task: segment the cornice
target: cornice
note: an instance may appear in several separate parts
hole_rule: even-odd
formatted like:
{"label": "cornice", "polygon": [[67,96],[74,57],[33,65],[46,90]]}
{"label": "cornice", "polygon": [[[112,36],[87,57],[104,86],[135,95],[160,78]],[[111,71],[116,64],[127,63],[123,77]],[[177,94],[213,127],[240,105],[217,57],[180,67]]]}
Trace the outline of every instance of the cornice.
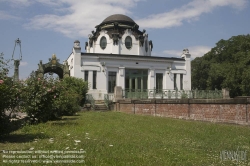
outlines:
{"label": "cornice", "polygon": [[173,58],[165,57],[148,56],[131,55],[117,54],[106,54],[90,53],[83,53],[81,54],[83,58],[86,57],[96,57],[104,59],[109,59],[124,60],[145,61],[152,61],[163,62],[161,61],[170,62],[174,62],[181,63],[185,62],[185,59],[181,58],[177,58],[171,57]]}

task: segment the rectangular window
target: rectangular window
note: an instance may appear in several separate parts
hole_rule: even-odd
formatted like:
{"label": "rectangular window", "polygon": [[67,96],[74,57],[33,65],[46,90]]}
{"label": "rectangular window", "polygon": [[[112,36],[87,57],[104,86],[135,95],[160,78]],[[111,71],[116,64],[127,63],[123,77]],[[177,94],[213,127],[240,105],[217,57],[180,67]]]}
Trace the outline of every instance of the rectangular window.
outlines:
{"label": "rectangular window", "polygon": [[96,89],[96,85],[97,75],[97,71],[93,71],[93,89]]}
{"label": "rectangular window", "polygon": [[88,70],[84,71],[84,80],[87,81],[88,81],[88,71],[86,71]]}
{"label": "rectangular window", "polygon": [[162,92],[163,86],[163,74],[161,73],[156,73],[156,92]]}
{"label": "rectangular window", "polygon": [[140,69],[126,69],[125,72],[125,89],[136,90],[134,89],[139,90],[147,89],[148,72],[148,70]]}
{"label": "rectangular window", "polygon": [[177,90],[177,86],[176,82],[177,76],[178,75],[174,74],[174,89]]}
{"label": "rectangular window", "polygon": [[148,77],[147,76],[143,76],[143,85],[142,89],[145,90],[147,90],[147,85]]}
{"label": "rectangular window", "polygon": [[126,76],[125,79],[125,89],[130,89],[130,80],[129,76]]}
{"label": "rectangular window", "polygon": [[180,74],[180,90],[183,90],[183,74]]}
{"label": "rectangular window", "polygon": [[141,77],[137,77],[137,89],[141,90]]}
{"label": "rectangular window", "polygon": [[108,93],[114,93],[114,88],[116,85],[116,72],[108,72]]}

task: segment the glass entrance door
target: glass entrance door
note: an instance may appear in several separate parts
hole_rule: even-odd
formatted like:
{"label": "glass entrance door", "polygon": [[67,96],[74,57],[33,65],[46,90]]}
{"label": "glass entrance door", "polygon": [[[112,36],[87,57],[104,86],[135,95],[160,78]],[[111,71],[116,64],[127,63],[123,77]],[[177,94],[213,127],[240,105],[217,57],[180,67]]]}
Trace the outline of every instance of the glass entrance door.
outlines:
{"label": "glass entrance door", "polygon": [[135,76],[130,76],[126,77],[127,82],[126,87],[126,89],[141,90],[141,77]]}
{"label": "glass entrance door", "polygon": [[147,88],[148,72],[147,70],[137,69],[126,69],[125,72],[125,93],[126,91],[125,97],[128,98],[147,98]]}

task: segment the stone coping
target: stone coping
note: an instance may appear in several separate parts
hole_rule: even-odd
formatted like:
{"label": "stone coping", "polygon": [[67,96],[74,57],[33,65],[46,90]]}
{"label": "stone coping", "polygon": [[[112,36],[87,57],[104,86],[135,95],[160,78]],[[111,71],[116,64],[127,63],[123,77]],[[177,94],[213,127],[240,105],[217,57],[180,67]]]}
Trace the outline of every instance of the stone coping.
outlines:
{"label": "stone coping", "polygon": [[126,99],[118,100],[117,103],[124,104],[250,104],[250,97],[242,97],[244,98],[237,97],[239,98],[223,99],[144,99],[140,100],[138,99]]}

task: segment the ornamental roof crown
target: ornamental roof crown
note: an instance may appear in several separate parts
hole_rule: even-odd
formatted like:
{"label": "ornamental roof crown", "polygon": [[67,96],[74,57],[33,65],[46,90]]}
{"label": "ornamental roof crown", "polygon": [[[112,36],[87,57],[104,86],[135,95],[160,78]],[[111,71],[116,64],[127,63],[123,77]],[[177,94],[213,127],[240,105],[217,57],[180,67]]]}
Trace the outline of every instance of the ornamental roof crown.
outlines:
{"label": "ornamental roof crown", "polygon": [[112,15],[103,20],[104,21],[100,24],[112,23],[117,22],[130,23],[135,24],[134,20],[133,20],[129,17],[125,15],[119,14],[116,14]]}
{"label": "ornamental roof crown", "polygon": [[122,14],[115,14],[110,16],[109,16],[103,20],[100,24],[95,27],[96,29],[96,31],[92,31],[92,34],[89,35],[90,42],[92,43],[92,41],[96,41],[99,35],[100,35],[100,31],[104,30],[107,31],[107,32],[111,39],[114,35],[115,34],[119,36],[119,38],[124,34],[126,29],[130,29],[137,40],[138,40],[141,35],[142,37],[145,32],[143,32],[139,30],[139,26],[134,22],[134,20],[127,16]]}
{"label": "ornamental roof crown", "polygon": [[57,59],[55,54],[52,55],[52,60]]}
{"label": "ornamental roof crown", "polygon": [[[133,29],[138,30],[139,28],[139,27],[134,21],[134,20],[127,16],[122,14],[115,14],[113,15],[112,15],[103,20],[100,24],[95,27],[96,29],[96,31],[104,30],[117,29]],[[93,36],[95,32],[92,31]]]}

